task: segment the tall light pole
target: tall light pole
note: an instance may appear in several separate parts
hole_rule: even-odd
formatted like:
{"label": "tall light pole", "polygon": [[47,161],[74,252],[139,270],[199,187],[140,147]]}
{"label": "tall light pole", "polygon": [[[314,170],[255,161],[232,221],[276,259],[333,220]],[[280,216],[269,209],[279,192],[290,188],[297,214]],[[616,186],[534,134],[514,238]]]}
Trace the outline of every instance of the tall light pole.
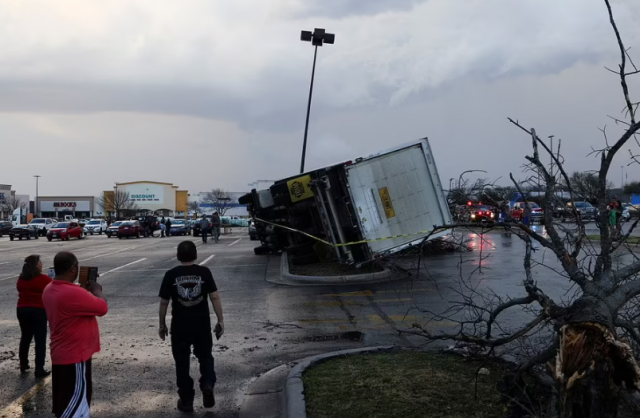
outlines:
{"label": "tall light pole", "polygon": [[38,202],[39,198],[39,178],[42,176],[38,175],[35,175],[33,176],[36,180],[36,189],[35,206],[34,210],[36,214],[35,213],[36,217],[39,217],[39,206]]}
{"label": "tall light pole", "polygon": [[304,172],[308,131],[310,111],[313,89],[318,46],[323,46],[324,43],[330,44],[334,44],[335,38],[335,34],[326,33],[325,29],[315,28],[313,32],[309,31],[301,31],[301,41],[311,42],[314,47],[314,55],[311,78],[308,101],[303,144],[302,152],[300,173]]}

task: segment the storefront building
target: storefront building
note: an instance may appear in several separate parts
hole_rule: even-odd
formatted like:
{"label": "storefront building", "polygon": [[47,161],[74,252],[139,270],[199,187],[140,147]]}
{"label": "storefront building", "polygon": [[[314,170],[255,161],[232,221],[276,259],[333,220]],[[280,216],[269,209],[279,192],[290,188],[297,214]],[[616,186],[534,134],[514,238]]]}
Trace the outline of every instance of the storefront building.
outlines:
{"label": "storefront building", "polygon": [[102,214],[96,213],[95,201],[95,197],[91,196],[79,197],[61,197],[39,196],[36,203],[36,213],[45,218],[64,218],[65,215],[71,215],[75,218],[80,219],[88,219]]}
{"label": "storefront building", "polygon": [[154,213],[160,215],[181,217],[186,215],[188,204],[188,192],[170,183],[147,181],[138,181],[134,182],[117,183],[113,190],[103,192],[105,196],[105,213],[111,213],[115,212],[113,202],[120,202],[121,198],[113,196],[128,196],[129,202],[126,204],[118,203],[118,205],[136,213]]}

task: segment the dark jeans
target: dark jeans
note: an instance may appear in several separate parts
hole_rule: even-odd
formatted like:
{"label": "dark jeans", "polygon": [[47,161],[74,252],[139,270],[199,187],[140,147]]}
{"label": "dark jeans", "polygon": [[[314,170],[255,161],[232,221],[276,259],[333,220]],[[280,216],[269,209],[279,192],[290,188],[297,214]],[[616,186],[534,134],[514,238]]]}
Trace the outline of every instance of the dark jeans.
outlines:
{"label": "dark jeans", "polygon": [[[191,327],[187,325],[177,326],[176,324],[172,324],[171,342],[172,346],[172,353],[175,361],[178,392],[181,398],[185,400],[193,400],[195,394],[194,387],[194,382],[190,375],[190,364],[191,348],[193,345],[193,353],[199,362],[200,368],[200,377],[199,382],[201,390],[207,387],[213,388],[216,382],[216,375],[214,369],[214,359],[212,354],[213,340],[212,333],[210,327]],[[179,330],[177,333],[173,330]]]}
{"label": "dark jeans", "polygon": [[35,370],[40,371],[44,370],[46,351],[47,323],[46,309],[34,307],[19,307],[17,310],[17,315],[21,331],[21,338],[19,348],[19,359],[21,365],[28,365],[29,361],[28,358],[31,341],[35,338]]}
{"label": "dark jeans", "polygon": [[202,240],[205,244],[207,242],[208,230],[206,228],[202,228],[201,231]]}

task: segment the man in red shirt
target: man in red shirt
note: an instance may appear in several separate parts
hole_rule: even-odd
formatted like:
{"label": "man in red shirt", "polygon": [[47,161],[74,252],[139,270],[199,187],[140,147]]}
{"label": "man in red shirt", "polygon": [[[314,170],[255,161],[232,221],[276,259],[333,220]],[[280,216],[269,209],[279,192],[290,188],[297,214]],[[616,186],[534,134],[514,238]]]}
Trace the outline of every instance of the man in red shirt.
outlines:
{"label": "man in red shirt", "polygon": [[94,354],[100,351],[100,340],[97,316],[104,316],[108,311],[108,306],[102,294],[102,286],[95,282],[89,282],[86,289],[74,283],[78,277],[79,265],[76,256],[69,252],[59,252],[54,259],[55,280],[44,289],[43,301],[50,327],[51,340],[52,380],[52,411],[57,418],[69,418],[90,417],[90,405],[92,392],[91,359]]}

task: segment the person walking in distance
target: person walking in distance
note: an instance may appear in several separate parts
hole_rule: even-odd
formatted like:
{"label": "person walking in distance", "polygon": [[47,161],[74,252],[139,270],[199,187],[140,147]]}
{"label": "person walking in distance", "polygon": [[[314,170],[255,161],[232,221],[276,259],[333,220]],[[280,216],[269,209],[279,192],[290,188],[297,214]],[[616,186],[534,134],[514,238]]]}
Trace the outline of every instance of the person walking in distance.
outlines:
{"label": "person walking in distance", "polygon": [[212,236],[215,240],[215,242],[219,242],[220,231],[220,227],[221,221],[218,212],[215,212],[212,216]]}
{"label": "person walking in distance", "polygon": [[207,238],[209,226],[209,221],[204,215],[200,222],[201,230],[201,234],[203,243],[207,243]]}
{"label": "person walking in distance", "polygon": [[166,226],[165,223],[166,222],[164,216],[161,219],[160,223],[161,233],[161,237],[165,237]]}
{"label": "person walking in distance", "polygon": [[159,336],[163,341],[168,335],[169,331],[166,325],[166,315],[170,300],[172,301],[171,340],[171,348],[175,363],[179,399],[177,406],[181,412],[192,412],[195,393],[193,380],[190,375],[190,364],[191,348],[193,345],[193,353],[199,362],[201,376],[199,382],[203,397],[203,406],[210,409],[216,404],[213,391],[216,380],[212,351],[213,343],[210,314],[208,302],[212,303],[218,322],[214,330],[217,340],[224,334],[224,326],[222,304],[211,271],[206,267],[195,264],[197,257],[197,251],[195,243],[191,241],[182,241],[177,248],[177,259],[181,264],[165,273],[159,293],[160,300],[159,313]]}
{"label": "person walking in distance", "polygon": [[107,303],[102,294],[102,286],[96,282],[88,282],[86,289],[74,284],[79,275],[79,264],[75,255],[69,252],[59,252],[54,259],[55,279],[46,288],[43,294],[43,300],[50,326],[51,336],[52,382],[52,411],[56,417],[73,418],[90,417],[90,407],[92,395],[92,356],[100,350],[100,341],[97,317],[105,315],[108,311]]}
{"label": "person walking in distance", "polygon": [[19,366],[22,374],[30,369],[28,356],[31,342],[35,337],[35,378],[44,378],[51,373],[45,369],[47,325],[47,315],[42,300],[43,291],[52,280],[46,275],[42,274],[42,263],[39,255],[29,255],[24,261],[21,273],[17,282],[18,299],[17,308],[17,316],[21,332],[21,336],[19,348]]}

